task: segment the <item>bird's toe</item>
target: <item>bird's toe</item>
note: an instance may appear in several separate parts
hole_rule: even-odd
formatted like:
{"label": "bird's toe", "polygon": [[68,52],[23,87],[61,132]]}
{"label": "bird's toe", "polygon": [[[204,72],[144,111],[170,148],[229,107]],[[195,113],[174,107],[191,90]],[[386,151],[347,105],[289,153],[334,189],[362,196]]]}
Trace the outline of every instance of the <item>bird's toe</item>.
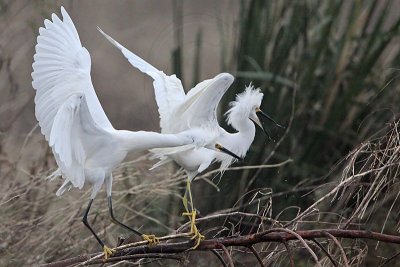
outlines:
{"label": "bird's toe", "polygon": [[148,241],[149,245],[155,245],[155,244],[159,243],[159,238],[158,238],[154,235],[149,235],[143,234],[142,236],[143,240]]}
{"label": "bird's toe", "polygon": [[116,252],[116,250],[108,247],[109,246],[104,245],[103,248],[104,255],[105,259],[108,259],[112,254]]}

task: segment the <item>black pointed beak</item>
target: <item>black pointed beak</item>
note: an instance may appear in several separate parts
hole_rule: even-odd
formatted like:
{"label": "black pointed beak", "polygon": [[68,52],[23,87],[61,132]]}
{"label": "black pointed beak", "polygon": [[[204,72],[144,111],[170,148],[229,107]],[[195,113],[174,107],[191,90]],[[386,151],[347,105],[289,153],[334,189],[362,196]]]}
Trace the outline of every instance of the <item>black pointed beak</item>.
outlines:
{"label": "black pointed beak", "polygon": [[235,154],[222,146],[223,145],[218,144],[215,144],[215,149],[219,151],[229,155],[235,158],[240,161],[243,161],[243,158],[240,157]]}
{"label": "black pointed beak", "polygon": [[260,119],[260,116],[265,118],[272,122],[277,126],[281,128],[285,129],[285,127],[279,124],[273,119],[268,115],[265,113],[259,108],[257,108],[256,110],[256,114]]}
{"label": "black pointed beak", "polygon": [[259,119],[258,118],[258,122],[255,120],[251,118],[249,119],[257,126],[267,135],[268,139],[274,142],[275,142],[271,137],[269,133],[262,125]]}

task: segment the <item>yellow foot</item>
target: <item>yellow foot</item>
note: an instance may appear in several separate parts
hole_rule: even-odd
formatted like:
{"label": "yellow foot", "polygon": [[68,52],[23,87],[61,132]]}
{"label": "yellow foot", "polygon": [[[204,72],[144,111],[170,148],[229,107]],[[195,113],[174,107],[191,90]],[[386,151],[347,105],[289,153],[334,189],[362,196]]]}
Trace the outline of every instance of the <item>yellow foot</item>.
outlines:
{"label": "yellow foot", "polygon": [[116,252],[116,250],[114,249],[109,248],[108,246],[104,245],[103,250],[105,259],[108,259],[112,254]]}
{"label": "yellow foot", "polygon": [[191,225],[191,229],[190,233],[193,234],[191,238],[193,240],[195,240],[195,244],[192,248],[192,249],[196,249],[200,244],[201,241],[205,239],[205,236],[200,233],[195,223],[196,217],[196,212],[195,210],[191,212],[185,212],[181,215],[185,216],[189,216],[190,221]]}
{"label": "yellow foot", "polygon": [[154,235],[149,235],[143,234],[142,236],[143,240],[148,241],[149,245],[154,245],[158,243],[159,243],[159,239]]}
{"label": "yellow foot", "polygon": [[194,231],[192,232],[193,236],[190,238],[193,240],[195,240],[195,244],[192,248],[193,250],[197,248],[200,245],[201,241],[205,239],[205,236],[201,234],[198,230],[196,225],[194,225]]}

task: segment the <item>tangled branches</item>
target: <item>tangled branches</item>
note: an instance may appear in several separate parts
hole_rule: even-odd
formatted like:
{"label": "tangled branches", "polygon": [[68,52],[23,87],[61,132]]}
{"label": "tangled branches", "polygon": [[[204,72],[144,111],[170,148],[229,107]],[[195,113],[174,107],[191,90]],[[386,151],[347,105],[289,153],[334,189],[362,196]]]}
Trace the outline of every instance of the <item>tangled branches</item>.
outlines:
{"label": "tangled branches", "polygon": [[[379,255],[370,265],[377,266],[392,265],[398,260],[400,239],[397,222],[399,186],[398,171],[400,164],[400,140],[397,120],[382,131],[380,136],[357,147],[337,166],[338,170],[323,179],[323,183],[303,184],[286,192],[274,192],[269,187],[249,191],[230,208],[216,211],[196,220],[198,227],[206,238],[196,250],[190,249],[193,245],[187,234],[189,223],[181,224],[176,215],[180,211],[172,208],[180,205],[180,190],[185,178],[182,172],[170,173],[165,180],[165,173],[155,174],[150,184],[145,176],[148,168],[145,158],[123,164],[115,173],[116,189],[114,194],[118,214],[126,222],[139,226],[151,221],[146,227],[146,232],[166,234],[158,245],[148,247],[145,242],[135,242],[130,236],[122,243],[114,238],[122,232],[109,223],[106,207],[99,209],[90,218],[108,242],[117,246],[117,253],[105,261],[99,253],[90,253],[98,248],[81,224],[80,217],[82,210],[81,206],[87,196],[75,197],[72,192],[62,200],[57,199],[48,191],[54,191],[51,184],[43,182],[42,176],[32,177],[29,183],[14,188],[0,204],[3,215],[2,224],[8,232],[16,233],[6,240],[9,250],[23,247],[33,255],[41,253],[39,257],[30,256],[28,264],[48,262],[47,266],[80,266],[102,264],[123,266],[140,265],[155,261],[166,264],[170,261],[197,265],[206,260],[210,266],[225,265],[295,266],[295,263],[310,264],[317,266],[360,266],[368,263],[370,252]],[[300,192],[313,196],[313,202],[296,206],[286,206],[278,211],[275,207],[280,198]],[[200,181],[207,181],[203,186],[211,184],[212,171],[200,177]],[[163,218],[158,211],[160,207],[169,211],[172,217]],[[262,167],[285,168],[285,164],[292,164],[290,160],[281,163]],[[24,217],[14,217],[21,214],[21,207],[26,211]],[[94,205],[102,205],[100,200]],[[171,218],[177,221],[171,224]],[[203,257],[196,257],[200,252]]]}
{"label": "tangled branches", "polygon": [[[400,236],[382,234],[374,232],[357,230],[324,229],[316,230],[294,231],[285,228],[275,228],[252,234],[241,236],[232,236],[212,239],[203,241],[197,249],[191,250],[194,241],[172,242],[167,242],[174,239],[184,237],[185,234],[166,236],[159,239],[163,241],[167,241],[153,246],[146,246],[145,242],[138,242],[120,246],[116,248],[117,252],[109,259],[103,259],[103,253],[83,255],[65,260],[43,265],[43,267],[61,267],[74,265],[81,266],[125,261],[141,259],[170,259],[183,261],[184,257],[183,253],[188,253],[198,251],[210,251],[216,254],[218,258],[224,266],[228,265],[233,267],[233,259],[227,247],[243,247],[255,255],[261,267],[265,265],[259,253],[253,246],[266,242],[277,242],[284,245],[292,266],[294,266],[293,256],[290,247],[289,241],[294,240],[302,245],[310,254],[315,261],[317,266],[322,266],[317,254],[311,246],[306,240],[311,240],[320,246],[322,253],[324,252],[334,266],[339,266],[334,259],[336,256],[327,251],[316,238],[324,238],[323,242],[328,244],[330,239],[340,250],[341,258],[345,266],[349,266],[349,262],[342,246],[337,238],[360,239],[368,239],[390,243],[400,244]],[[226,259],[225,261],[219,253],[222,253]]]}
{"label": "tangled branches", "polygon": [[[101,254],[87,254],[48,264],[43,266],[81,266],[110,263],[144,264],[155,260],[163,262],[170,260],[181,262],[189,261],[192,254],[208,252],[224,266],[233,266],[237,263],[246,265],[257,263],[261,266],[276,266],[288,264],[295,267],[295,262],[306,259],[317,266],[357,266],[364,262],[369,246],[373,244],[385,243],[385,256],[379,261],[380,267],[394,262],[399,253],[400,236],[394,231],[393,220],[388,220],[394,209],[400,191],[398,187],[398,169],[400,165],[400,136],[398,132],[398,124],[396,120],[384,130],[383,135],[361,145],[347,155],[343,170],[337,184],[332,187],[332,182],[310,188],[305,186],[303,190],[313,192],[320,197],[302,211],[297,207],[288,207],[273,217],[272,206],[274,195],[271,189],[261,189],[250,192],[245,196],[249,201],[229,209],[212,213],[205,217],[198,218],[197,223],[207,239],[196,249],[191,251],[193,244],[184,232],[188,230],[188,223],[182,225],[174,234],[163,237],[160,244],[149,247],[143,242],[133,242],[119,246],[116,253],[111,258],[104,260]],[[378,215],[378,220],[384,224],[371,224],[382,226],[374,231],[365,229],[369,220],[374,220],[373,213]],[[387,207],[384,221],[377,207]],[[285,212],[293,215],[293,210],[298,210],[291,219],[283,219]],[[383,234],[384,227],[390,223],[390,230],[388,234]]]}
{"label": "tangled branches", "polygon": [[343,185],[339,189],[333,200],[337,200],[341,201],[347,205],[352,205],[354,206],[349,217],[345,223],[345,227],[357,219],[361,220],[365,217],[370,217],[386,204],[390,203],[390,207],[387,211],[382,228],[383,231],[388,220],[389,215],[392,211],[400,193],[399,188],[400,147],[399,121],[395,120],[383,130],[383,136],[379,136],[369,142],[363,143],[357,148],[347,157],[349,161],[344,170],[341,182]]}

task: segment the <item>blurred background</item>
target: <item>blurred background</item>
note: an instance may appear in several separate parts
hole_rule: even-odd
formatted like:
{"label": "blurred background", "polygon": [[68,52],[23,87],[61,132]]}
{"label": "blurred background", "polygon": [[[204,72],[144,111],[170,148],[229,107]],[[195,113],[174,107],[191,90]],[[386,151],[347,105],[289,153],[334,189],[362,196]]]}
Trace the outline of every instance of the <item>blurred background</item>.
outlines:
{"label": "blurred background", "polygon": [[[97,244],[80,221],[89,194],[72,191],[57,199],[55,193],[62,181],[47,182],[43,179],[56,168],[53,157],[39,129],[34,114],[33,91],[30,74],[38,29],[52,13],[60,14],[60,5],[64,6],[74,22],[83,44],[91,54],[93,83],[101,103],[114,127],[118,129],[159,131],[159,122],[151,80],[133,68],[111,44],[95,29],[97,25],[126,47],[169,75],[176,73],[188,90],[198,82],[222,72],[232,73],[237,79],[221,102],[219,109],[221,124],[226,126],[223,115],[232,100],[251,82],[265,93],[262,109],[280,123],[288,127],[286,131],[266,124],[276,142],[269,141],[262,132],[258,133],[244,163],[235,164],[235,167],[283,163],[277,168],[244,168],[225,172],[222,177],[211,170],[192,185],[195,202],[202,216],[224,210],[255,212],[263,211],[266,216],[284,221],[291,219],[326,193],[327,188],[340,182],[351,152],[366,143],[388,135],[398,116],[400,92],[399,79],[400,53],[399,48],[400,0],[338,0],[326,1],[310,0],[184,1],[180,0],[166,1],[56,1],[0,0],[0,225],[0,266],[12,266],[48,262],[98,250]],[[115,172],[114,200],[118,216],[124,221],[158,235],[170,233],[186,220],[180,216],[183,207],[179,198],[183,192],[185,176],[174,165],[152,172],[147,171],[153,162],[144,156],[123,165]],[[383,189],[365,207],[367,213],[356,220],[362,229],[396,232],[399,210],[396,202],[399,190],[397,170]],[[350,190],[345,197],[321,204],[318,220],[335,223],[352,215],[356,205],[365,195],[374,178],[370,177]],[[91,217],[96,229],[111,244],[115,245],[120,234],[129,235],[110,223],[104,192],[96,198]],[[354,266],[377,266],[381,260],[400,250],[394,246],[364,243],[349,253],[359,260],[351,261]],[[274,266],[289,266],[286,260],[272,258]],[[196,266],[210,265],[210,261],[196,258]],[[299,251],[299,266],[308,266]],[[246,266],[252,259],[236,259]],[[363,169],[360,162],[353,167]]]}

